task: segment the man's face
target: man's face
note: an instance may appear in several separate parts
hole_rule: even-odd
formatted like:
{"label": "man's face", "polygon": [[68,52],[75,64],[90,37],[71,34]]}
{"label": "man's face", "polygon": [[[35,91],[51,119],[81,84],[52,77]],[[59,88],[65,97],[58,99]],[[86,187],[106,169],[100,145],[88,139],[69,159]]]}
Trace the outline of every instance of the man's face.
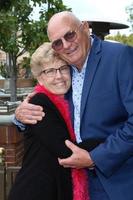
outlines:
{"label": "man's face", "polygon": [[58,52],[62,58],[68,62],[69,64],[73,64],[77,66],[77,68],[81,69],[85,61],[89,47],[89,33],[88,24],[86,23],[77,24],[71,23],[69,20],[68,22],[61,20],[54,23],[53,24],[52,22],[48,28],[48,32],[49,38],[53,45],[54,50]]}

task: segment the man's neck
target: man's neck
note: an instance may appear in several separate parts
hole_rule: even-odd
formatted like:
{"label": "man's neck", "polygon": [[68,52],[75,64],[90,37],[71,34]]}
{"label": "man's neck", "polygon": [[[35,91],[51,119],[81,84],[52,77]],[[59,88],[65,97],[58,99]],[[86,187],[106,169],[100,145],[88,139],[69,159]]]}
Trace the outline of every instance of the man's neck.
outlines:
{"label": "man's neck", "polygon": [[87,60],[90,53],[90,50],[92,46],[93,42],[93,38],[91,36],[89,39],[88,48],[87,49],[89,50],[86,51],[86,55],[82,61],[78,64],[77,63],[76,67],[79,72],[81,71],[83,67],[85,62],[86,62],[86,58]]}

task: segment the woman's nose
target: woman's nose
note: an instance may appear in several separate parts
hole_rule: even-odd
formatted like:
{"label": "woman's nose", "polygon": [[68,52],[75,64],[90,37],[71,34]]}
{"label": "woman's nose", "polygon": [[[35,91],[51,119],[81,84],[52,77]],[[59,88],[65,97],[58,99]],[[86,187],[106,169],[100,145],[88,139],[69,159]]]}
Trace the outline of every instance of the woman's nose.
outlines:
{"label": "woman's nose", "polygon": [[58,78],[62,77],[62,75],[60,70],[59,68],[56,72],[56,76],[55,74],[56,78]]}

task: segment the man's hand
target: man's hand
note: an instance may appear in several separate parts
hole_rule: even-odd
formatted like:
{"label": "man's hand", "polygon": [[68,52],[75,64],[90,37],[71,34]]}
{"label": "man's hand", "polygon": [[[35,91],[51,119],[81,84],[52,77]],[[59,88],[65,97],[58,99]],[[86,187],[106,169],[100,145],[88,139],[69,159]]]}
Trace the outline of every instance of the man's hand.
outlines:
{"label": "man's hand", "polygon": [[35,95],[34,91],[33,93],[29,94],[25,99],[17,108],[15,112],[16,119],[20,121],[24,124],[35,124],[38,122],[36,121],[41,121],[44,116],[44,114],[43,110],[41,106],[34,105],[29,103],[30,98]]}
{"label": "man's hand", "polygon": [[72,155],[70,157],[63,159],[58,158],[59,164],[66,168],[68,168],[66,167],[81,169],[79,168],[91,167],[93,165],[93,161],[92,161],[90,156],[88,152],[89,151],[83,150],[85,149],[80,148],[68,140],[66,140],[65,143],[68,148],[71,149],[72,153]]}

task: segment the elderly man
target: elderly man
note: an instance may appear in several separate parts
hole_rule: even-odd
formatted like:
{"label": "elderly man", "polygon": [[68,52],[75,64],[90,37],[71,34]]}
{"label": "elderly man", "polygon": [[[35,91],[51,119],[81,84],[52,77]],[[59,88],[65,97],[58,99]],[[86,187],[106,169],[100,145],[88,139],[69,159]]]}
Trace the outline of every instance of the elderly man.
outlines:
{"label": "elderly man", "polygon": [[[66,141],[66,145],[71,149],[73,153],[71,157],[64,159],[59,159],[59,163],[65,167],[69,167],[82,168],[87,167],[89,176],[89,184],[91,200],[133,200],[133,195],[132,191],[133,185],[133,131],[133,48],[120,44],[102,41],[95,36],[90,36],[88,24],[87,22],[82,22],[70,12],[65,11],[53,15],[48,24],[48,36],[52,44],[53,49],[65,60],[72,66],[72,88],[67,97],[70,102],[76,137],[78,142],[89,138],[92,139],[104,139],[104,142],[99,145],[93,150],[88,152],[78,147],[69,141]],[[44,115],[40,107],[36,107],[28,103],[28,98],[16,109],[16,118],[25,124],[28,123],[37,123]]]}

